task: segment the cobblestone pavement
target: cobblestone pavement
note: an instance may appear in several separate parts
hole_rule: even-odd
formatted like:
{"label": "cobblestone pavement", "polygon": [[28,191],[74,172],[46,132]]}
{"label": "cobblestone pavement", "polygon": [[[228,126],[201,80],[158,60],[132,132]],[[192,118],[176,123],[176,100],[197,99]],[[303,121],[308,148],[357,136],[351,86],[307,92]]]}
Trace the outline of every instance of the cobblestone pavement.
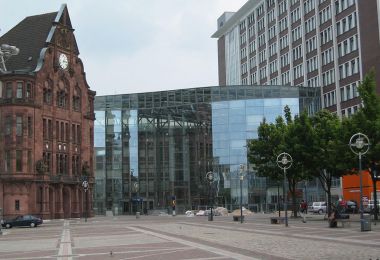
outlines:
{"label": "cobblestone pavement", "polygon": [[376,225],[372,222],[371,231],[361,232],[357,214],[351,217],[351,225],[343,228],[328,228],[327,222],[319,215],[308,215],[306,224],[299,219],[289,219],[289,227],[279,224],[270,224],[270,215],[264,214],[257,214],[247,218],[244,223],[234,222],[231,217],[214,217],[214,221],[208,221],[207,217],[163,216],[142,216],[138,220],[133,216],[103,217],[90,218],[87,222],[80,219],[46,221],[43,225],[37,228],[21,228],[3,229],[3,234],[0,238],[0,259],[132,259],[247,259],[365,259],[370,260],[380,259],[380,222]]}

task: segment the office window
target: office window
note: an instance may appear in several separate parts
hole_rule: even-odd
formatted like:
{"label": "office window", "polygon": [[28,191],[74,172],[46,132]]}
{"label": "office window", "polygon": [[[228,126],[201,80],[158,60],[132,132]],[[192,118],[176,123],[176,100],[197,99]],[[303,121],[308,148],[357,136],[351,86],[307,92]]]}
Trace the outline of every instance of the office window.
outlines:
{"label": "office window", "polygon": [[355,0],[336,0],[335,2],[336,14],[337,14],[343,11],[351,6],[355,4]]}
{"label": "office window", "polygon": [[20,210],[20,201],[19,200],[15,200],[15,210],[18,211]]}
{"label": "office window", "polygon": [[286,53],[280,57],[281,68],[284,67],[289,64],[289,53]]}
{"label": "office window", "polygon": [[286,85],[290,84],[290,78],[289,71],[287,71],[281,74],[281,81],[283,85]]}
{"label": "office window", "polygon": [[345,17],[337,22],[336,25],[337,34],[338,36],[356,27],[357,21],[356,12],[353,12],[353,13]]}
{"label": "office window", "polygon": [[250,79],[251,85],[257,84],[257,73],[255,72],[250,75]]}
{"label": "office window", "polygon": [[258,38],[259,48],[265,44],[266,42],[265,37],[265,33],[261,34]]}
{"label": "office window", "polygon": [[254,69],[252,68],[256,67],[257,63],[256,65],[256,56],[253,56],[253,57],[249,59],[249,69]]}
{"label": "office window", "polygon": [[241,58],[242,59],[246,58],[247,54],[246,52],[246,48],[244,47],[240,50]]}
{"label": "office window", "polygon": [[242,64],[241,67],[241,73],[242,75],[247,73],[247,63],[246,62]]}
{"label": "office window", "polygon": [[306,21],[305,22],[305,33],[308,33],[312,31],[316,28],[316,21],[314,16],[312,17]]}
{"label": "office window", "polygon": [[241,22],[239,26],[240,30],[240,32],[244,31],[246,28],[246,24],[244,20],[243,22]]}
{"label": "office window", "polygon": [[315,35],[314,37],[313,37],[309,39],[305,42],[306,48],[306,52],[309,53],[312,51],[314,51],[317,47],[317,39]]}
{"label": "office window", "polygon": [[281,32],[288,28],[288,23],[287,16],[285,17],[279,21],[279,32]]}
{"label": "office window", "polygon": [[250,26],[248,30],[248,37],[250,38],[254,37],[255,32],[254,28],[256,28],[254,26]]}
{"label": "office window", "polygon": [[288,35],[286,35],[280,38],[280,50],[284,49],[285,48],[289,45],[289,42]]}
{"label": "office window", "polygon": [[260,80],[265,79],[267,77],[266,66],[265,66],[261,68],[260,69]]}
{"label": "office window", "polygon": [[292,50],[293,56],[293,61],[297,60],[301,58],[302,58],[303,53],[302,52],[302,45],[298,45],[297,47],[293,48],[293,52]]}
{"label": "office window", "polygon": [[328,71],[327,71],[322,74],[322,82],[323,86],[325,86],[335,83],[335,74],[333,69]]}
{"label": "office window", "polygon": [[292,11],[290,16],[291,18],[291,23],[295,23],[297,21],[301,18],[300,9],[298,6],[296,9]]}
{"label": "office window", "polygon": [[321,56],[322,60],[322,65],[324,65],[328,64],[334,60],[334,52],[333,48],[330,48],[326,50],[327,51],[322,52]]}
{"label": "office window", "polygon": [[328,6],[321,11],[319,12],[319,16],[320,24],[322,24],[326,22],[331,19],[331,9],[330,5]]}
{"label": "office window", "polygon": [[320,33],[320,37],[321,43],[320,41],[321,45],[322,45],[332,40],[332,28],[331,26],[329,27]]}
{"label": "office window", "polygon": [[252,54],[255,50],[256,46],[255,48],[256,41],[253,41],[249,43],[249,53]]}
{"label": "office window", "polygon": [[278,4],[279,12],[280,15],[287,11],[287,0],[285,0],[283,1]]}
{"label": "office window", "polygon": [[264,21],[264,17],[259,20],[258,21],[257,26],[259,31],[263,30],[265,28]]}
{"label": "office window", "polygon": [[274,21],[275,19],[275,13],[273,8],[271,11],[269,11],[267,15],[268,19],[268,24]]}
{"label": "office window", "polygon": [[296,28],[292,30],[292,41],[294,42],[301,38],[302,36],[301,26],[300,26],[296,27]]}
{"label": "office window", "polygon": [[306,0],[304,3],[304,14],[306,14],[310,12],[310,11],[314,9],[315,5],[315,4],[314,0]]}
{"label": "office window", "polygon": [[246,43],[246,33],[244,32],[240,37],[240,44],[242,45]]}
{"label": "office window", "polygon": [[294,79],[297,79],[303,76],[303,65],[301,64],[293,68],[293,75]]}
{"label": "office window", "polygon": [[269,39],[271,39],[275,37],[276,35],[276,27],[274,24],[273,26],[269,28],[268,32],[269,36]]}
{"label": "office window", "polygon": [[338,51],[339,57],[342,57],[348,54],[357,50],[358,48],[358,36],[356,35],[353,36],[343,41],[338,44]]}
{"label": "office window", "polygon": [[274,78],[270,80],[270,85],[277,85],[278,84],[277,77]]}
{"label": "office window", "polygon": [[277,66],[277,60],[272,61],[269,65],[269,73],[271,74],[277,71],[278,67]]}
{"label": "office window", "polygon": [[310,87],[319,87],[319,77],[317,76],[315,77],[314,77],[308,80],[307,82],[307,86]]}
{"label": "office window", "polygon": [[276,42],[272,44],[269,46],[269,57],[270,57],[276,54],[277,52],[277,44]]}
{"label": "office window", "polygon": [[264,12],[264,4],[262,4],[256,9],[257,11],[257,15],[258,17],[262,15]]}
{"label": "office window", "polygon": [[249,25],[253,24],[255,20],[254,15],[254,13],[251,13],[248,17],[248,23]]}
{"label": "office window", "polygon": [[318,69],[318,60],[316,56],[315,56],[311,58],[306,61],[307,65],[307,72],[309,73],[313,71]]}
{"label": "office window", "polygon": [[266,54],[266,50],[265,49],[259,53],[259,64],[260,64],[265,61],[266,61],[266,57],[267,59]]}

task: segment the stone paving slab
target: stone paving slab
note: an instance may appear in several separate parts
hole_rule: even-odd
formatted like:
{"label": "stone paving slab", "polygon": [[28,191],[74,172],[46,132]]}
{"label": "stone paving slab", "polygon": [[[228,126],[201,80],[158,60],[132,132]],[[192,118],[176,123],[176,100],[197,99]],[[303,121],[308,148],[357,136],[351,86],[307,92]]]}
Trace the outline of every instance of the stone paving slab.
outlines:
{"label": "stone paving slab", "polygon": [[187,259],[319,259],[380,259],[380,224],[372,225],[372,231],[360,232],[359,220],[357,215],[352,217],[352,223],[350,227],[333,229],[329,228],[322,215],[308,215],[307,223],[302,223],[301,219],[289,219],[289,228],[282,225],[274,225],[269,222],[270,215],[264,214],[258,214],[246,218],[244,223],[232,221],[232,217],[215,217],[213,221],[208,221],[206,217],[198,217],[188,218],[179,215],[175,217],[141,216],[139,220],[132,216],[102,217],[91,218],[86,222],[80,219],[64,220],[53,220],[37,228],[15,228],[3,230],[5,235],[0,236],[0,259],[57,259],[61,260],[82,259],[164,259],[168,260]]}

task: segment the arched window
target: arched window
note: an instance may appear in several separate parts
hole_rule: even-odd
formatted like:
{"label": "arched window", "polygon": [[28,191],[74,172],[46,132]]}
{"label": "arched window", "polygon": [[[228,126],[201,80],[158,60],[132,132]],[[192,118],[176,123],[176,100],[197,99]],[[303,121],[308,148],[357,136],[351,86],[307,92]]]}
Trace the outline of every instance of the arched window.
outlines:
{"label": "arched window", "polygon": [[53,83],[51,79],[47,79],[44,83],[43,94],[43,100],[44,104],[51,105],[52,103],[53,93],[52,89],[53,85]]}
{"label": "arched window", "polygon": [[80,111],[81,107],[81,91],[79,87],[77,85],[74,89],[74,91],[72,99],[72,109],[75,111]]}
{"label": "arched window", "polygon": [[66,84],[62,81],[60,81],[58,85],[57,95],[56,99],[57,105],[58,107],[66,109],[67,107],[68,100],[67,99],[68,93]]}

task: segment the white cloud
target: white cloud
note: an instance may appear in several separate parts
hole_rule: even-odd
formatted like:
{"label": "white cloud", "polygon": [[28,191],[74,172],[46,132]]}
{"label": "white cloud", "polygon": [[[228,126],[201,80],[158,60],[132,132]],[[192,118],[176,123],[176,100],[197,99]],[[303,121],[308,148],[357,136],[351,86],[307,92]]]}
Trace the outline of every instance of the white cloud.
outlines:
{"label": "white cloud", "polygon": [[[237,11],[247,0],[120,0],[104,2],[89,0],[68,0],[67,2],[78,45],[90,87],[100,95],[107,95],[206,86],[218,84],[217,65],[217,40],[209,38],[216,30],[217,18],[225,11]],[[60,8],[61,3],[57,0],[32,1],[26,0],[10,1],[0,0],[0,5],[3,11],[0,17],[1,34],[6,32],[27,16],[56,11]]]}

